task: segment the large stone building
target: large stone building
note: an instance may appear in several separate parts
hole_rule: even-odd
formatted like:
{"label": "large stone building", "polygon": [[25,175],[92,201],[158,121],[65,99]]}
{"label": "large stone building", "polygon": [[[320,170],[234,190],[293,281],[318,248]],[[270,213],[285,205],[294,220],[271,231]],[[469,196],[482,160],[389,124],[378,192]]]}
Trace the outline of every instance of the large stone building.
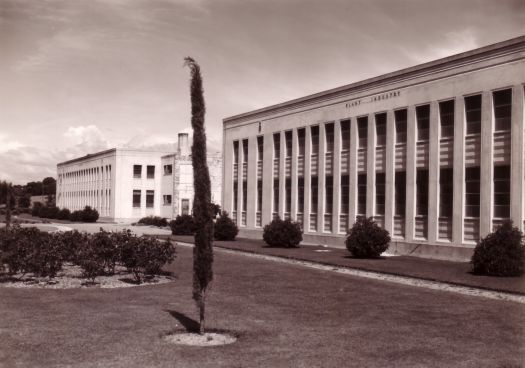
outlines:
{"label": "large stone building", "polygon": [[[98,210],[101,219],[120,222],[133,221],[149,215],[164,217],[170,219],[182,214],[190,214],[193,206],[193,172],[187,134],[179,134],[178,149],[176,153],[116,148],[92,154],[57,164],[57,207],[73,210],[83,209],[86,204]],[[220,205],[221,198],[221,181],[222,157],[220,153],[208,154],[208,162],[212,187],[212,201]]]}
{"label": "large stone building", "polygon": [[524,121],[525,36],[510,40],[312,95],[224,119],[223,124],[223,208],[233,214],[243,236],[260,237],[262,228],[277,215],[299,221],[303,225],[305,241],[342,246],[346,232],[358,216],[371,216],[392,235],[391,252],[447,259],[469,259],[476,241],[506,219],[512,219],[519,228],[524,229],[525,198]]}

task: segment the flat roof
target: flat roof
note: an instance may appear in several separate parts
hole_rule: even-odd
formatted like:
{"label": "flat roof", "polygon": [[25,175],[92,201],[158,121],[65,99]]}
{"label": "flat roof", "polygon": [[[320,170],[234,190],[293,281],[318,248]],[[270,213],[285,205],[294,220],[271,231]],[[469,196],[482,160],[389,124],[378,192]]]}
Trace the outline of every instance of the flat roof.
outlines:
{"label": "flat roof", "polygon": [[110,149],[89,154],[66,161],[58,163],[57,166],[69,164],[82,161],[99,156],[119,151],[142,152],[158,153],[168,155],[172,154],[166,151],[148,150],[144,149],[122,148],[112,148]]}
{"label": "flat roof", "polygon": [[525,36],[521,36],[511,39],[468,51],[421,64],[360,81],[291,100],[232,116],[223,119],[223,125],[240,120],[246,120],[250,118],[256,118],[261,115],[274,111],[292,108],[301,106],[313,101],[323,99],[331,99],[354,93],[359,92],[367,88],[379,86],[386,82],[401,81],[405,78],[420,74],[427,73],[433,69],[437,70],[445,66],[449,67],[460,64],[466,61],[472,61],[495,55],[525,48]]}

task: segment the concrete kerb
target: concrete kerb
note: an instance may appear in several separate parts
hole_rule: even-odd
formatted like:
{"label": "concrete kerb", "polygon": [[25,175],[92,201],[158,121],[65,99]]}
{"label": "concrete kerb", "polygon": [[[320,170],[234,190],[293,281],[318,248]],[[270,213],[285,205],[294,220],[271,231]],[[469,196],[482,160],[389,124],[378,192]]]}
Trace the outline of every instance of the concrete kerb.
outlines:
{"label": "concrete kerb", "polygon": [[[223,253],[230,254],[239,255],[286,264],[296,265],[314,269],[376,280],[385,281],[404,285],[457,293],[464,295],[483,297],[489,299],[509,301],[525,304],[525,295],[520,293],[515,293],[485,288],[473,287],[465,284],[439,281],[422,278],[403,276],[392,273],[371,271],[366,270],[354,267],[348,267],[319,262],[306,261],[293,257],[266,255],[247,250],[232,249],[227,247],[214,245],[216,249]],[[178,245],[189,247],[193,247],[193,243],[187,243],[179,241],[174,241]]]}

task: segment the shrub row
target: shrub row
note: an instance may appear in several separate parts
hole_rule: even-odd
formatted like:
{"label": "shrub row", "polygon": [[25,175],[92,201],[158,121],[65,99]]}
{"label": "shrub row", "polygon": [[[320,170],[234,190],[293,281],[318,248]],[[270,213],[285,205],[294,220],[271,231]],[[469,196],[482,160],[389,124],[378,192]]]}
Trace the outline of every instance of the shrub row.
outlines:
{"label": "shrub row", "polygon": [[75,222],[90,222],[92,223],[97,221],[99,217],[99,214],[97,210],[87,206],[82,210],[77,210],[72,212],[66,208],[60,209],[55,206],[44,206],[40,203],[36,202],[33,206],[32,213],[31,211],[32,216],[44,218],[51,219],[67,220]]}
{"label": "shrub row", "polygon": [[164,227],[168,226],[168,222],[166,218],[161,217],[157,216],[150,216],[142,218],[137,222],[140,224],[155,226],[160,227]]}
{"label": "shrub row", "polygon": [[175,257],[175,251],[169,239],[161,241],[153,237],[133,235],[128,229],[121,232],[106,232],[101,229],[98,233],[92,234],[81,233],[75,230],[61,233],[51,233],[43,232],[33,227],[23,228],[15,225],[11,230],[0,230],[0,271],[12,275],[20,273],[32,273],[36,276],[43,276],[54,277],[62,268],[63,263],[68,262],[78,265],[82,268],[83,276],[89,279],[93,282],[97,276],[114,274],[116,265],[119,264],[127,268],[134,276],[139,284],[144,276],[159,274],[163,266],[172,262]]}
{"label": "shrub row", "polygon": [[[215,220],[214,227],[214,238],[217,240],[235,240],[238,233],[238,226],[232,221],[227,212],[223,211],[217,220]],[[179,215],[174,220],[170,221],[169,225],[174,235],[193,235],[196,230],[196,225],[193,216],[189,215]]]}

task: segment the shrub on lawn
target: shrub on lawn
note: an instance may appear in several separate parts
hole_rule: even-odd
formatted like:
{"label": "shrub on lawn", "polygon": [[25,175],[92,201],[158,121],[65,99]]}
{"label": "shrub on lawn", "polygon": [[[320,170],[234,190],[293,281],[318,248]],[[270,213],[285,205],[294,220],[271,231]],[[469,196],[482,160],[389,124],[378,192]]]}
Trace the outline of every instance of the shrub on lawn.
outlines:
{"label": "shrub on lawn", "polygon": [[45,206],[41,208],[39,213],[39,217],[44,218],[53,219],[57,218],[59,211],[58,207],[52,206]]}
{"label": "shrub on lawn", "polygon": [[89,237],[86,233],[82,233],[76,230],[60,233],[60,240],[62,248],[62,252],[64,261],[68,261],[77,264],[79,263],[79,252],[83,245],[83,244],[87,242]]}
{"label": "shrub on lawn", "polygon": [[474,253],[471,259],[472,269],[474,274],[481,274],[495,276],[519,276],[523,274],[525,269],[525,246],[523,233],[509,220],[505,222],[494,231],[478,242],[475,248]]}
{"label": "shrub on lawn", "polygon": [[53,278],[62,268],[63,260],[63,256],[60,238],[60,234],[56,234],[39,231],[37,236],[31,237],[32,245],[29,271],[31,272],[36,276],[41,276]]}
{"label": "shrub on lawn", "polygon": [[195,223],[193,217],[190,215],[179,215],[173,220],[169,223],[173,235],[193,235],[195,232]]}
{"label": "shrub on lawn", "polygon": [[100,231],[91,235],[89,241],[94,249],[96,256],[103,264],[105,273],[110,274],[110,275],[114,274],[116,264],[119,258],[119,250],[116,243],[110,233],[100,229]]}
{"label": "shrub on lawn", "polygon": [[70,209],[64,208],[58,211],[56,218],[62,220],[69,220],[71,215]]}
{"label": "shrub on lawn", "polygon": [[85,206],[85,207],[81,212],[81,217],[83,222],[93,223],[97,221],[99,217],[99,214],[97,210],[92,208],[89,206]]}
{"label": "shrub on lawn", "polygon": [[168,226],[167,218],[163,218],[158,216],[149,216],[147,217],[142,218],[137,222],[140,224],[155,226],[160,227],[164,227]]}
{"label": "shrub on lawn", "polygon": [[263,227],[263,239],[268,245],[278,247],[287,247],[285,248],[296,247],[302,240],[302,232],[300,224],[298,222],[294,222],[289,219],[283,220],[278,217]]}
{"label": "shrub on lawn", "polygon": [[78,210],[72,211],[69,217],[69,220],[73,222],[81,222],[82,220],[82,211]]}
{"label": "shrub on lawn", "polygon": [[380,256],[380,254],[387,250],[391,239],[388,231],[379,227],[372,217],[368,218],[364,217],[358,217],[352,228],[347,231],[346,246],[347,248],[354,257],[365,258],[376,258]]}
{"label": "shrub on lawn", "polygon": [[32,213],[31,211],[32,216],[39,217],[40,215],[40,211],[43,206],[41,202],[35,202],[34,204],[33,202]]}
{"label": "shrub on lawn", "polygon": [[239,230],[237,226],[229,216],[227,212],[223,211],[220,216],[216,221],[214,227],[214,238],[217,240],[235,240]]}
{"label": "shrub on lawn", "polygon": [[92,242],[88,240],[82,244],[78,252],[78,264],[82,269],[83,277],[88,278],[93,284],[97,276],[104,274],[104,270],[105,264],[104,260],[100,257],[98,251]]}

